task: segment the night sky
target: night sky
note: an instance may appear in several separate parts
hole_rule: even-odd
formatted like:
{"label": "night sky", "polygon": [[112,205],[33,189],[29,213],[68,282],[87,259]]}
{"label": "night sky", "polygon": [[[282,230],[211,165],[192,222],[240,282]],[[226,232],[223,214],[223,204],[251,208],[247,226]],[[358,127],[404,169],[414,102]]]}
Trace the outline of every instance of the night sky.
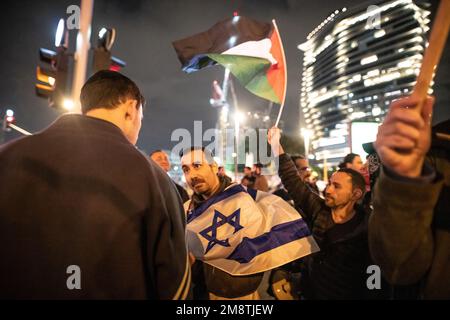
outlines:
{"label": "night sky", "polygon": [[[169,141],[172,131],[178,128],[185,128],[192,131],[194,120],[203,120],[203,129],[214,128],[218,111],[210,106],[211,82],[216,79],[222,82],[224,69],[218,66],[188,75],[182,72],[171,42],[206,30],[218,21],[228,17],[236,10],[242,15],[269,22],[272,18],[276,19],[284,44],[288,68],[288,87],[284,116],[285,132],[299,136],[299,93],[303,55],[296,46],[305,41],[307,34],[332,12],[343,7],[351,7],[361,2],[353,0],[314,1],[288,0],[247,0],[235,1],[215,0],[105,1],[95,0],[93,15],[91,45],[95,47],[98,31],[103,27],[114,27],[118,33],[112,51],[113,55],[126,61],[128,65],[121,71],[137,83],[148,101],[138,146],[147,152],[157,148],[169,149],[177,143]],[[59,116],[59,112],[48,107],[47,101],[36,96],[34,90],[36,66],[39,62],[38,51],[40,47],[54,49],[54,35],[59,18],[66,18],[66,8],[71,4],[80,4],[76,1],[10,1],[2,5],[0,60],[0,111],[10,108],[14,109],[18,125],[32,132],[45,128]],[[448,44],[437,77],[436,94],[439,102],[435,114],[435,122],[450,118],[449,55]],[[254,96],[243,89],[236,83],[239,106],[243,111],[263,111],[269,103]],[[72,45],[77,32],[71,30],[70,36]],[[19,135],[7,133],[8,140]],[[275,117],[273,112],[272,123]]]}

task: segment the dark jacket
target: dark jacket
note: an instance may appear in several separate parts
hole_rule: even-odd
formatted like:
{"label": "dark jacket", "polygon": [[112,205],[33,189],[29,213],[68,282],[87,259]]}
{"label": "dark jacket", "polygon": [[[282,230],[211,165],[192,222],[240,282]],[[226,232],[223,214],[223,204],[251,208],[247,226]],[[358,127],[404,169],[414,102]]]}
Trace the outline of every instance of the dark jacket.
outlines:
{"label": "dark jacket", "polygon": [[[189,288],[184,215],[180,199],[174,186],[165,173],[149,161],[128,141],[119,128],[107,121],[80,115],[66,115],[55,121],[50,127],[35,135],[19,139],[0,148],[0,298],[29,299],[168,299],[185,297]],[[65,273],[70,265],[80,266],[81,274],[81,289],[69,290],[66,283],[71,274]]]}
{"label": "dark jacket", "polygon": [[401,178],[387,172],[383,169],[375,186],[373,202],[374,208],[369,227],[369,238],[372,255],[376,263],[380,265],[382,272],[390,284],[403,286],[418,287],[415,297],[409,294],[408,298],[442,299],[450,299],[450,149],[450,145],[447,141],[447,146],[441,146],[430,151],[428,155],[427,164],[424,171],[425,176],[417,179]]}
{"label": "dark jacket", "polygon": [[294,202],[296,208],[308,224],[321,250],[317,253],[304,258],[304,271],[302,277],[303,294],[308,299],[362,299],[368,295],[366,281],[368,277],[366,273],[367,267],[371,264],[368,247],[367,232],[368,214],[360,207],[356,207],[356,214],[351,220],[344,224],[335,224],[331,215],[331,209],[325,205],[324,200],[311,190],[300,178],[293,162],[287,154],[279,156],[279,174],[283,184]]}
{"label": "dark jacket", "polygon": [[186,190],[180,185],[174,182],[176,188],[181,198],[183,204],[184,203],[189,200],[189,196]]}

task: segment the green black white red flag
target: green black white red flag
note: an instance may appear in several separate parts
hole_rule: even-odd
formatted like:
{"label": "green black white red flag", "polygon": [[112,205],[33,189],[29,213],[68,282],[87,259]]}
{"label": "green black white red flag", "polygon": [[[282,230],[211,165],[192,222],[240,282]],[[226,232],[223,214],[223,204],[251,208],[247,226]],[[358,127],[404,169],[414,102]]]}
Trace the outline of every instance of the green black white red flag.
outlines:
{"label": "green black white red flag", "polygon": [[282,105],[284,104],[286,92],[286,65],[282,42],[275,22],[269,23],[261,22],[242,16],[236,16],[217,23],[207,31],[173,42],[174,47],[181,62],[183,71],[190,73],[212,65],[219,64],[229,69],[242,85],[255,95]]}

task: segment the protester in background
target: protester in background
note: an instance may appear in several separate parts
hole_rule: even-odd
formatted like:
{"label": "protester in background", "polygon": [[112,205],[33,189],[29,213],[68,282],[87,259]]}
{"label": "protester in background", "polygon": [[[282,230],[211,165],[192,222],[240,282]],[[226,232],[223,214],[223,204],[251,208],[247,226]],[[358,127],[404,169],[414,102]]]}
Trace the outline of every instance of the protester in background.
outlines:
{"label": "protester in background", "polygon": [[360,155],[353,153],[349,153],[344,157],[343,161],[339,164],[339,168],[348,168],[352,169],[356,171],[360,171],[362,169],[363,165]]}
{"label": "protester in background", "polygon": [[241,182],[241,184],[242,184],[247,187],[247,188],[254,189],[255,179],[255,178],[253,175],[252,169],[249,167],[245,167],[244,170],[244,176]]}
{"label": "protester in background", "polygon": [[304,158],[306,157],[302,155],[292,155],[291,158],[295,165],[302,181],[307,181],[308,179],[311,175],[311,170],[309,166],[308,159]]}
{"label": "protester in background", "polygon": [[225,168],[223,166],[219,166],[218,168],[218,172],[217,175],[225,180],[229,183],[233,182],[232,181],[232,179],[228,176],[226,175]]}
{"label": "protester in background", "polygon": [[[159,167],[167,173],[170,171],[171,165],[169,159],[167,155],[164,151],[160,150],[155,150],[150,154],[150,158],[156,163],[160,166]],[[189,196],[186,190],[180,185],[173,181],[174,184],[181,198],[183,203],[189,200]]]}
{"label": "protester in background", "polygon": [[259,163],[255,164],[254,165],[253,177],[255,178],[255,182],[253,188],[256,190],[265,191],[263,192],[268,192],[269,190],[268,182],[265,176],[261,174],[261,170],[263,167],[263,165]]}
{"label": "protester in background", "polygon": [[321,198],[302,181],[294,164],[280,144],[280,130],[274,126],[269,132],[268,141],[271,145],[274,155],[279,158],[279,175],[295,204],[296,209],[304,217],[321,249],[320,252],[304,258],[301,286],[303,295],[306,299],[363,299],[369,295],[366,283],[367,277],[366,268],[371,264],[367,236],[368,214],[356,203],[363,197],[365,190],[365,182],[360,173],[352,169],[344,168],[333,174],[325,191],[325,199]]}
{"label": "protester in background", "polygon": [[[308,183],[308,187],[309,186],[309,182],[308,180],[311,174],[311,171],[309,167],[308,160],[302,155],[294,155],[290,157],[294,163],[297,170],[300,178],[303,182]],[[285,188],[281,182],[276,191],[272,193],[280,197],[291,204],[294,205],[293,199],[289,196],[288,192]]]}
{"label": "protester in background", "polygon": [[171,180],[135,148],[141,126],[144,101],[139,89],[133,81],[117,72],[100,71],[87,80],[81,90],[81,114],[68,114],[60,117],[45,130],[9,143],[0,147],[0,179],[2,186],[0,193],[0,299],[181,299],[187,297],[190,286],[190,271],[185,241],[185,220],[181,202]]}
{"label": "protester in background", "polygon": [[318,177],[318,173],[316,171],[312,171],[310,176],[307,181],[312,190],[316,192],[316,193],[320,195],[320,193],[319,189],[317,185]]}
{"label": "protester in background", "polygon": [[251,182],[250,183],[249,177],[245,176],[241,179],[241,185],[242,185],[248,189]]}

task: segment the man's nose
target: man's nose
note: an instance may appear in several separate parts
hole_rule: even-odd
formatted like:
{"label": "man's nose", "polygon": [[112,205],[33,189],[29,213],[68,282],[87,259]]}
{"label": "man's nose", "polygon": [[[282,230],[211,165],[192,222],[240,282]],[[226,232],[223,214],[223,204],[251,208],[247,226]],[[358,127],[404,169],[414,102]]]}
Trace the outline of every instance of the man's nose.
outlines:
{"label": "man's nose", "polygon": [[193,180],[198,180],[199,178],[199,176],[195,173],[190,173],[190,178],[191,182]]}

